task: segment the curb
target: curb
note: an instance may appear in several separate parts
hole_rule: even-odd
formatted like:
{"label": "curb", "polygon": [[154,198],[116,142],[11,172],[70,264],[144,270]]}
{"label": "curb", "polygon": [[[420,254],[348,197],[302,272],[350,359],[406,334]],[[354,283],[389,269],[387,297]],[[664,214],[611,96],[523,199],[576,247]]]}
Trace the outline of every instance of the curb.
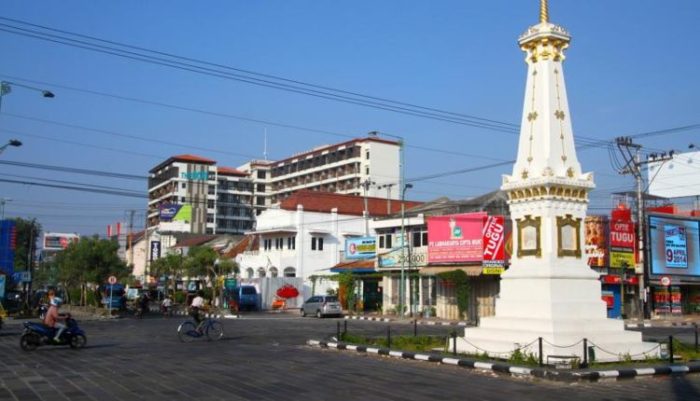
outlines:
{"label": "curb", "polygon": [[387,318],[374,317],[362,316],[345,316],[346,321],[347,320],[360,320],[371,321],[390,322],[394,320]]}
{"label": "curb", "polygon": [[381,348],[348,344],[340,342],[330,342],[314,340],[307,340],[307,345],[314,347],[353,351],[361,353],[380,355],[403,359],[410,359],[450,365],[486,371],[509,374],[513,376],[531,376],[550,380],[571,382],[586,381],[597,381],[601,379],[624,379],[642,376],[652,376],[677,374],[700,373],[700,364],[662,366],[645,368],[610,370],[601,370],[577,372],[571,372],[555,370],[544,368],[531,368],[515,366],[504,363],[493,363],[460,358],[444,357],[439,355],[400,351],[393,351],[387,348]]}
{"label": "curb", "polygon": [[[400,323],[413,324],[414,319],[407,320],[405,319],[395,319],[379,317],[363,316],[345,316],[345,320],[363,320],[367,321],[390,322],[396,322]],[[470,325],[469,322],[463,321],[445,321],[423,320],[417,320],[417,325],[441,326],[439,325],[448,326],[459,326],[466,327]]]}

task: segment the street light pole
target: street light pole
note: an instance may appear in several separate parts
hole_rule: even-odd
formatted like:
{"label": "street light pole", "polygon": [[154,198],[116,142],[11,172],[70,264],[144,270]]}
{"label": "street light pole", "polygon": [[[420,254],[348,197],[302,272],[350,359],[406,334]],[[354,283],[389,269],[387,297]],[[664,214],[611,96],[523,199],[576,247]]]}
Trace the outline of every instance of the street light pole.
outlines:
{"label": "street light pole", "polygon": [[0,221],[5,219],[5,206],[6,202],[13,200],[9,198],[0,198]]}
{"label": "street light pole", "polygon": [[[33,87],[26,85],[13,82],[5,81],[0,81],[0,112],[2,108],[2,100],[4,96],[12,92],[12,87],[16,86],[40,92],[44,98],[52,98],[56,96],[50,91]],[[22,146],[22,142],[16,139],[11,139],[7,144],[0,146],[0,154],[9,146],[17,147]]]}
{"label": "street light pole", "polygon": [[406,245],[405,214],[405,194],[406,190],[414,186],[411,184],[406,184],[402,187],[401,200],[401,267],[400,274],[399,297],[399,311],[401,317],[404,313],[405,289],[405,277]]}
{"label": "street light pole", "polygon": [[2,154],[5,149],[10,146],[17,147],[21,146],[22,144],[22,142],[16,139],[11,139],[5,144],[1,146],[0,147],[0,154]]}

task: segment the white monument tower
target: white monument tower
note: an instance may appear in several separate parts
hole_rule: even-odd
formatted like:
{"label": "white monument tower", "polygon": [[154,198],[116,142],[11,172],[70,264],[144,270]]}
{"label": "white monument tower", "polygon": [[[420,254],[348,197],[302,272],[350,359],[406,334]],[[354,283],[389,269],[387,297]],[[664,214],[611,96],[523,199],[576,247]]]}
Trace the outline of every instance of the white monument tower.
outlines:
{"label": "white monument tower", "polygon": [[512,221],[514,251],[510,267],[502,276],[500,294],[496,302],[496,316],[481,319],[479,327],[466,329],[464,337],[457,338],[457,349],[464,352],[506,357],[515,349],[531,344],[523,352],[538,355],[538,337],[543,338],[543,355],[577,355],[583,359],[584,348],[581,341],[586,338],[590,346],[596,346],[596,361],[610,361],[628,357],[638,359],[659,354],[655,343],[643,343],[639,332],[625,331],[623,320],[608,319],[598,274],[589,268],[582,252],[583,232],[589,193],[595,186],[592,173],[583,173],[576,154],[563,71],[564,52],[572,37],[561,27],[549,22],[547,0],[540,0],[540,23],[531,27],[519,38],[519,45],[526,54],[528,72],[517,159],[511,175],[504,175],[501,189],[507,193]]}

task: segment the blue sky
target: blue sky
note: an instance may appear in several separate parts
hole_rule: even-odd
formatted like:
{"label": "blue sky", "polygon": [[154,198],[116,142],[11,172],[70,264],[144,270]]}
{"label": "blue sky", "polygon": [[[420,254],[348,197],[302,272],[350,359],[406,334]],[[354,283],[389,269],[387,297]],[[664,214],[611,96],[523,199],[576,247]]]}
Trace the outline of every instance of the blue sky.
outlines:
{"label": "blue sky", "polygon": [[[215,159],[220,165],[235,166],[263,155],[263,134],[267,131],[269,159],[277,159],[324,144],[339,142],[375,130],[406,138],[407,179],[513,160],[516,154],[516,134],[349,104],[142,62],[47,41],[13,33],[17,28],[46,31],[24,23],[55,29],[54,34],[74,33],[232,67],[512,124],[520,123],[527,65],[516,42],[519,35],[538,21],[538,0],[451,1],[155,1],[42,1],[4,0],[0,18],[0,79],[53,91],[57,97],[45,100],[38,92],[17,86],[1,100],[0,143],[16,137],[25,145],[5,150],[0,160],[142,175],[172,154],[192,153]],[[588,140],[612,141],[616,137],[700,124],[700,62],[698,53],[700,2],[693,0],[550,1],[550,20],[567,28],[573,37],[564,67],[574,130],[579,145]],[[105,225],[124,219],[129,209],[141,212],[135,227],[142,227],[146,199],[63,190],[0,181],[0,197],[11,198],[5,209],[5,217],[37,218],[47,231],[105,234]],[[499,188],[502,174],[510,174],[511,165],[416,182],[408,197],[417,200],[471,197]],[[589,214],[609,213],[612,192],[633,189],[633,178],[618,175],[611,163],[608,148],[601,146],[578,151],[583,170],[595,172],[598,189],[593,193]],[[145,182],[4,165],[0,164],[0,179],[25,181],[60,180],[147,193]],[[646,151],[686,150],[689,143],[700,145],[699,129],[636,138]]]}

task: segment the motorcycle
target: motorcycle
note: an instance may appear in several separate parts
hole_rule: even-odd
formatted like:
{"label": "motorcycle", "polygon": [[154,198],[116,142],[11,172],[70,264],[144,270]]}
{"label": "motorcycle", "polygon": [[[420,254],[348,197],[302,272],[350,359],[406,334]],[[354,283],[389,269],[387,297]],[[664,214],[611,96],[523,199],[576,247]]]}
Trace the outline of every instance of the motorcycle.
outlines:
{"label": "motorcycle", "polygon": [[34,351],[38,346],[49,345],[58,345],[63,346],[68,345],[74,349],[82,348],[86,345],[87,341],[85,333],[78,325],[76,320],[72,319],[70,315],[66,315],[66,328],[62,333],[58,341],[53,340],[56,330],[41,323],[29,322],[24,322],[24,330],[20,338],[20,347],[26,351]]}

